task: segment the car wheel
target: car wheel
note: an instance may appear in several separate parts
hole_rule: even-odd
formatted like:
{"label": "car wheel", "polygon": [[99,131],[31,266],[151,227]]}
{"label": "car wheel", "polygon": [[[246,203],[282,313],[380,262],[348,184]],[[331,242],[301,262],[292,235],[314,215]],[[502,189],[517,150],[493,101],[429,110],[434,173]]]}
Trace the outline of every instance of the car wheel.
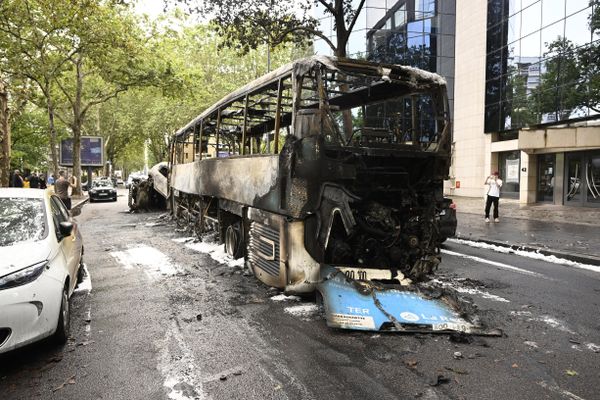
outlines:
{"label": "car wheel", "polygon": [[117,197],[116,197],[111,200],[114,202],[118,201],[117,200]]}
{"label": "car wheel", "polygon": [[93,203],[94,201],[94,199],[90,197],[89,200],[90,203]]}
{"label": "car wheel", "polygon": [[65,285],[64,289],[63,289],[61,305],[59,313],[59,317],[57,326],[56,331],[54,335],[54,340],[59,344],[66,344],[70,331],[70,303],[68,295],[68,285]]}

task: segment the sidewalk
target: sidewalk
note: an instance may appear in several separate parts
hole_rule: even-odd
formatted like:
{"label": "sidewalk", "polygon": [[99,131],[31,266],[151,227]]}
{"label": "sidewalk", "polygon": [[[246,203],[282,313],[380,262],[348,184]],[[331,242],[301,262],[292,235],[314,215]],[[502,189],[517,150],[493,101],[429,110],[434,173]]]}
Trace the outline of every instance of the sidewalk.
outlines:
{"label": "sidewalk", "polygon": [[600,265],[600,208],[584,208],[560,206],[543,204],[537,205],[520,205],[517,200],[500,199],[500,223],[484,223],[484,198],[453,197],[457,210],[458,224],[456,238],[485,242],[503,246],[519,247],[579,262],[596,265]]}

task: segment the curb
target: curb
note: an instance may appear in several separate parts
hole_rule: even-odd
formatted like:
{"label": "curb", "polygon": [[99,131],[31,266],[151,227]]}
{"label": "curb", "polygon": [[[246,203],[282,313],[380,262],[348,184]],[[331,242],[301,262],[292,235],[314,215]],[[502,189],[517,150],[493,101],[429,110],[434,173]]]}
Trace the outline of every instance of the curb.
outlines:
{"label": "curb", "polygon": [[589,265],[600,266],[600,257],[566,252],[557,250],[550,250],[534,246],[512,244],[508,243],[486,239],[480,239],[471,237],[467,238],[458,236],[454,236],[453,238],[468,241],[484,243],[501,247],[509,248],[512,250],[519,250],[537,253],[547,256],[553,256],[575,262]]}
{"label": "curb", "polygon": [[87,198],[82,199],[76,203],[71,206],[71,210],[72,209],[78,208],[82,206],[87,202],[89,201],[89,197],[85,197]]}

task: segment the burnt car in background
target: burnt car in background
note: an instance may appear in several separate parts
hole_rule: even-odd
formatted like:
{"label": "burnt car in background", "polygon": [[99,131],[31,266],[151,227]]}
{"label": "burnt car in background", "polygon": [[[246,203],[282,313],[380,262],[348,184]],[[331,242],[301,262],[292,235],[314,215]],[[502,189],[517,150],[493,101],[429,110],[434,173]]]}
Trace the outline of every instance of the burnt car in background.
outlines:
{"label": "burnt car in background", "polygon": [[155,165],[149,170],[147,175],[130,175],[131,181],[129,185],[128,198],[128,204],[130,211],[155,210],[162,210],[167,208],[166,199],[169,191],[168,186],[168,178],[169,168],[167,162],[162,162]]}
{"label": "burnt car in background", "polygon": [[93,186],[88,192],[89,199],[90,203],[97,201],[110,201],[117,202],[117,191],[114,185],[111,180],[107,179],[103,179],[94,182]]}

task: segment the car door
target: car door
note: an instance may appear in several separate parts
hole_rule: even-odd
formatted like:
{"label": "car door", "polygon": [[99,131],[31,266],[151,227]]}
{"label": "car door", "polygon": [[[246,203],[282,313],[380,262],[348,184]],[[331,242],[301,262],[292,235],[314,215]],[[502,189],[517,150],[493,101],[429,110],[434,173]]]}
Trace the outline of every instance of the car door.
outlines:
{"label": "car door", "polygon": [[76,276],[81,254],[81,241],[77,232],[77,228],[74,223],[74,228],[69,236],[63,237],[60,233],[59,227],[61,222],[72,222],[68,211],[60,199],[55,196],[51,196],[51,205],[52,213],[59,245],[67,261],[67,267],[69,275],[70,275],[71,289],[73,289],[77,281]]}

